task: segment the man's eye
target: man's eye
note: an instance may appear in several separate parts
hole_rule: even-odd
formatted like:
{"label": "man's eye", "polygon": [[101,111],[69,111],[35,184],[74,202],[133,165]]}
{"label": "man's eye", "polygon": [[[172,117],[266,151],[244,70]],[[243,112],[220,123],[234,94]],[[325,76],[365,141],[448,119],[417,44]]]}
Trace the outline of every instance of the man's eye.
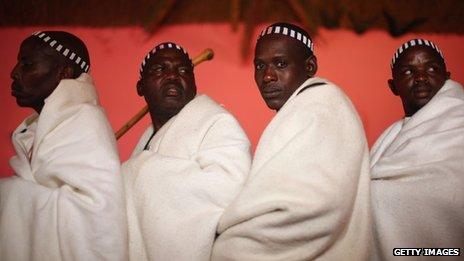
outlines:
{"label": "man's eye", "polygon": [[276,63],[276,67],[281,68],[285,68],[287,65],[288,64],[284,61],[277,61]]}
{"label": "man's eye", "polygon": [[428,72],[432,72],[436,71],[436,67],[434,66],[430,66],[432,67],[428,67],[427,70]]}
{"label": "man's eye", "polygon": [[412,71],[408,69],[406,70],[404,70],[403,73],[405,75],[411,75],[412,73]]}
{"label": "man's eye", "polygon": [[185,74],[189,72],[188,68],[184,67],[181,67],[178,69],[179,73],[184,74]]}
{"label": "man's eye", "polygon": [[264,69],[264,64],[262,63],[256,63],[255,66],[256,71],[257,70],[261,70]]}
{"label": "man's eye", "polygon": [[29,67],[33,65],[33,61],[32,63],[31,61],[22,59],[21,62],[22,65],[26,67]]}
{"label": "man's eye", "polygon": [[158,73],[162,72],[164,68],[161,66],[153,66],[155,67],[151,67],[148,69],[148,73]]}

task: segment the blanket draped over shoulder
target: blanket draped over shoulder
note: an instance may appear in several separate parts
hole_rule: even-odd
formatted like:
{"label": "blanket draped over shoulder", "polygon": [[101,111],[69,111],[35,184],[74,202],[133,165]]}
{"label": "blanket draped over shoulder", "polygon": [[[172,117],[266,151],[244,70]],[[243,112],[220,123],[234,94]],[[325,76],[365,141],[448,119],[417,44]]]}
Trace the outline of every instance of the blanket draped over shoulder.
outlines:
{"label": "blanket draped over shoulder", "polygon": [[[380,137],[371,150],[372,193],[375,226],[376,258],[383,259],[394,259],[392,252],[393,248],[403,247],[420,248],[455,248],[460,247],[464,251],[464,92],[461,85],[451,80],[447,80],[442,88],[426,105],[407,120],[403,119],[390,126]],[[429,257],[433,260],[438,257]]]}
{"label": "blanket draped over shoulder", "polygon": [[83,73],[78,79],[62,80],[56,89],[46,100],[40,115],[35,114],[25,120],[13,133],[13,144],[17,154],[9,162],[16,176],[0,180],[0,261],[47,260],[127,260],[127,228],[124,207],[123,185],[119,170],[120,164],[113,132],[98,101],[91,77]]}
{"label": "blanket draped over shoulder", "polygon": [[153,136],[148,150],[143,150],[154,129],[150,127],[142,137],[131,158],[123,164],[123,173],[125,182],[129,227],[130,259],[139,261],[148,260],[209,260],[219,218],[226,207],[238,193],[246,179],[251,164],[250,145],[245,134],[233,116],[207,96],[199,95],[185,106],[177,115],[172,118]]}
{"label": "blanket draped over shoulder", "polygon": [[[223,215],[220,221],[218,230],[220,234],[213,248],[212,260],[309,260],[319,258],[327,260],[366,260],[370,253],[371,229],[368,149],[362,124],[352,104],[343,92],[330,82],[320,78],[310,78],[292,95],[266,128],[259,141],[253,161],[249,178],[242,191]],[[309,85],[318,85],[310,88],[304,88]]]}

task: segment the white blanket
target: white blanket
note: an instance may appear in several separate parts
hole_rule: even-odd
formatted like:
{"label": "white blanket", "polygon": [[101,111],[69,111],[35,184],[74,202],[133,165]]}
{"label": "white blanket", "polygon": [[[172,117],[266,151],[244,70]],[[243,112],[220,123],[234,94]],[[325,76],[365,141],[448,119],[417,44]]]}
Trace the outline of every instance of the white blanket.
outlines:
{"label": "white blanket", "polygon": [[62,260],[127,260],[127,226],[125,217],[122,179],[119,170],[119,160],[113,132],[108,123],[102,108],[98,104],[97,96],[90,75],[82,74],[77,80],[62,80],[59,85],[46,100],[40,115],[35,114],[24,121],[13,133],[13,142],[17,155],[10,159],[10,164],[17,176],[0,180],[0,260],[5,261],[41,260],[45,261]]}
{"label": "white blanket", "polygon": [[384,259],[394,259],[391,249],[399,247],[461,247],[461,256],[464,249],[464,94],[462,86],[452,80],[448,80],[439,92],[425,106],[406,121],[400,120],[387,129],[376,142],[371,151],[372,194],[375,226],[375,240],[377,244],[377,258]]}
{"label": "white blanket", "polygon": [[[218,230],[220,234],[213,248],[212,260],[307,260],[319,258],[325,260],[365,260],[370,253],[371,231],[368,149],[362,124],[353,106],[345,94],[334,85],[321,78],[311,78],[306,81],[290,98],[268,125],[261,137],[254,157],[249,178],[238,197],[225,212],[220,221]],[[326,83],[324,85],[312,87],[298,94],[303,87],[318,82]]]}
{"label": "white blanket", "polygon": [[206,96],[200,95],[190,102],[174,117],[167,122],[156,134],[151,141],[149,150],[141,151],[154,131],[150,127],[143,136],[132,158],[123,165],[123,173],[125,181],[129,225],[130,259],[135,261],[152,260],[209,260],[219,218],[225,208],[239,192],[249,171],[251,159],[248,139],[235,118],[224,109]]}

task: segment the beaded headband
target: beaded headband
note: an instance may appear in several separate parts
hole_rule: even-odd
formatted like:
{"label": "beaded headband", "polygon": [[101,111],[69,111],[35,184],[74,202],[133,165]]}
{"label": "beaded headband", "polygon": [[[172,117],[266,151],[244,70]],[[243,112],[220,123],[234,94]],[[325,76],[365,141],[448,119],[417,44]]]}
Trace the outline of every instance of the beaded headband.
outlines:
{"label": "beaded headband", "polygon": [[266,35],[273,34],[280,34],[291,37],[292,38],[299,41],[304,44],[307,48],[309,48],[311,52],[314,52],[314,44],[311,40],[311,39],[299,32],[286,26],[278,25],[272,26],[272,25],[263,30],[258,38],[258,40],[262,37]]}
{"label": "beaded headband", "polygon": [[147,54],[142,62],[140,69],[140,78],[142,77],[143,71],[147,63],[152,56],[158,51],[165,49],[176,49],[184,53],[188,58],[190,61],[190,58],[188,54],[181,46],[176,44],[172,42],[166,42],[159,44],[156,46]]}
{"label": "beaded headband", "polygon": [[39,31],[32,34],[32,35],[39,38],[40,39],[44,42],[48,44],[54,49],[66,57],[73,61],[86,73],[88,72],[90,67],[89,62],[90,61],[86,61],[71,50],[67,48],[56,40],[52,38],[52,37],[41,31]]}
{"label": "beaded headband", "polygon": [[409,48],[415,46],[428,46],[437,52],[444,61],[444,57],[443,54],[439,48],[432,42],[428,40],[422,39],[413,39],[406,42],[399,47],[396,51],[392,59],[391,66],[392,70],[394,66],[394,65],[401,55],[403,53]]}

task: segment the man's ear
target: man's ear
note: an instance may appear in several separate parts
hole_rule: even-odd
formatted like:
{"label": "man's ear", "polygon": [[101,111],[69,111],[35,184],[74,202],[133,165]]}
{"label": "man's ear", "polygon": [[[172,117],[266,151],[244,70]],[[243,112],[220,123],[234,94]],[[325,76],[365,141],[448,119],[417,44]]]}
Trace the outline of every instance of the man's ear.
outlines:
{"label": "man's ear", "polygon": [[73,77],[73,68],[69,66],[56,65],[58,66],[55,77],[56,82],[56,86],[64,79],[72,79]]}
{"label": "man's ear", "polygon": [[397,89],[394,83],[393,79],[389,79],[388,81],[388,85],[392,93],[396,96],[400,95],[399,94]]}
{"label": "man's ear", "polygon": [[70,66],[65,66],[62,68],[59,78],[60,76],[60,80],[65,79],[70,79],[74,78],[74,69]]}
{"label": "man's ear", "polygon": [[143,96],[143,84],[142,80],[138,80],[136,85],[137,93],[139,96]]}
{"label": "man's ear", "polygon": [[306,59],[305,62],[305,70],[308,77],[309,78],[313,77],[316,74],[318,66],[317,65],[317,58],[313,55],[312,55]]}

